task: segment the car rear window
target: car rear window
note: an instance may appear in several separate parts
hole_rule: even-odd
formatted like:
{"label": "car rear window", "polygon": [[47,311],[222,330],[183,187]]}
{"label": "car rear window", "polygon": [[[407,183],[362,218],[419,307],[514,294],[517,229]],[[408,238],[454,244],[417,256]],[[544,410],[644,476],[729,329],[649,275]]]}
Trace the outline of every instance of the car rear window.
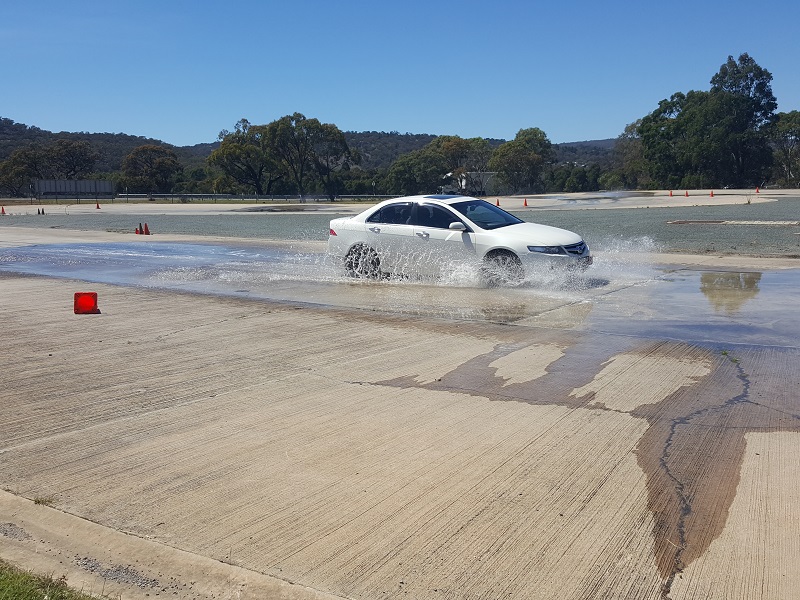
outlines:
{"label": "car rear window", "polygon": [[403,203],[396,203],[387,205],[381,208],[367,218],[366,221],[370,223],[395,224],[406,224],[411,214],[411,202],[405,202]]}

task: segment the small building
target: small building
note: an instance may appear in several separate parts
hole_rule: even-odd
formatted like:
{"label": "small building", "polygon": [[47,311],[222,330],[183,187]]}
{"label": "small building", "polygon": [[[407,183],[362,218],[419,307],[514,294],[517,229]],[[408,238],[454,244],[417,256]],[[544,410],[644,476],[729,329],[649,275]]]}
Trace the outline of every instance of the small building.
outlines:
{"label": "small building", "polygon": [[94,199],[101,198],[110,198],[114,196],[114,182],[107,180],[47,180],[39,179],[34,181],[33,186],[33,192],[37,199],[58,198],[90,198]]}
{"label": "small building", "polygon": [[499,189],[495,172],[466,172],[456,177],[450,172],[442,178],[448,180],[441,190],[444,193],[456,193],[479,197],[484,196],[496,195],[503,192]]}

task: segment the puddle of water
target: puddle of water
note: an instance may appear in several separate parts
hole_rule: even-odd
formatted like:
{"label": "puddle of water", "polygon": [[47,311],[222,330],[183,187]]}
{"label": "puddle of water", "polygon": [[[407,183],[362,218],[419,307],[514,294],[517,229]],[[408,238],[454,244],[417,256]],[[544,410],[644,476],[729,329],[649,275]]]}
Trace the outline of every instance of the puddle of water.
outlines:
{"label": "puddle of water", "polygon": [[521,286],[510,288],[482,288],[475,265],[454,265],[448,276],[437,280],[393,279],[377,281],[354,280],[345,276],[340,262],[323,253],[294,251],[286,248],[176,243],[125,243],[45,245],[3,249],[0,253],[0,270],[70,278],[91,282],[170,289],[199,293],[281,301],[311,303],[390,313],[509,323],[520,325],[589,330],[635,336],[694,341],[794,345],[800,330],[786,315],[791,315],[791,300],[800,284],[799,273],[723,273],[692,271],[666,272],[649,264],[637,262],[631,257],[656,248],[647,238],[624,241],[610,240],[601,247],[593,267],[580,275],[551,269],[533,273]]}
{"label": "puddle of water", "polygon": [[664,273],[660,279],[649,284],[632,286],[619,294],[612,294],[596,305],[587,328],[594,331],[661,339],[671,339],[695,343],[771,345],[797,347],[800,334],[800,325],[792,315],[793,301],[800,286],[800,272],[796,271],[738,273],[706,271],[680,271]]}

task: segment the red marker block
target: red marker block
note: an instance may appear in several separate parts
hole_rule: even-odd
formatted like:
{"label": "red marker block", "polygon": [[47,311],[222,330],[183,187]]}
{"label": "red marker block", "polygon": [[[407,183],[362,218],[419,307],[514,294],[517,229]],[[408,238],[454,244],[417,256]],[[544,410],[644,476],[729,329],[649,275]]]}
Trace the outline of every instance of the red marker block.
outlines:
{"label": "red marker block", "polygon": [[100,314],[100,311],[98,307],[98,296],[96,292],[76,292],[74,295],[74,314]]}

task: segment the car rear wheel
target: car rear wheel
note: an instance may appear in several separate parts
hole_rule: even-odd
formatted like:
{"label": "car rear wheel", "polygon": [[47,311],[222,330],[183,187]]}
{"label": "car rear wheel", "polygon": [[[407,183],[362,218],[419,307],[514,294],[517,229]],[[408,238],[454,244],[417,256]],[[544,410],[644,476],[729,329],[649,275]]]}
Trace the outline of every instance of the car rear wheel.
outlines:
{"label": "car rear wheel", "polygon": [[360,244],[350,249],[345,258],[345,268],[348,276],[360,278],[378,278],[380,275],[380,260],[375,250],[368,246]]}
{"label": "car rear wheel", "polygon": [[517,255],[509,251],[501,250],[488,253],[484,259],[481,269],[481,274],[484,281],[491,287],[514,285],[519,284],[524,278],[524,270],[521,261]]}

